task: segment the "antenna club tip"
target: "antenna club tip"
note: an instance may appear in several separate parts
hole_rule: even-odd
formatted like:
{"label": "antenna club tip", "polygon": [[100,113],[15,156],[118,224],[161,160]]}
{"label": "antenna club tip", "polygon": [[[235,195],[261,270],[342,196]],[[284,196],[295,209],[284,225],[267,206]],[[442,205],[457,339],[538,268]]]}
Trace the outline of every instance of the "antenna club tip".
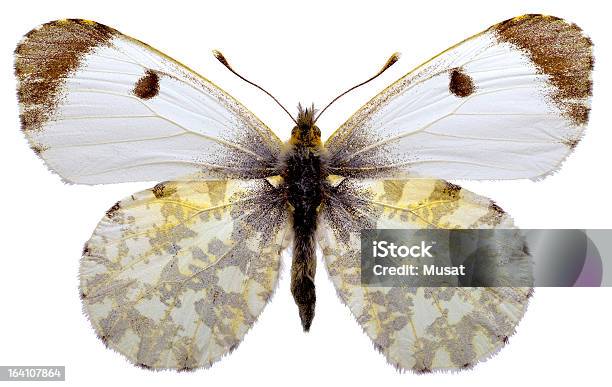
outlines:
{"label": "antenna club tip", "polygon": [[400,59],[401,55],[399,52],[394,52],[389,58],[383,67],[382,71],[386,70],[387,69],[393,65]]}
{"label": "antenna club tip", "polygon": [[229,66],[229,64],[225,57],[224,56],[220,51],[215,49],[212,52],[216,59],[224,65],[227,66]]}

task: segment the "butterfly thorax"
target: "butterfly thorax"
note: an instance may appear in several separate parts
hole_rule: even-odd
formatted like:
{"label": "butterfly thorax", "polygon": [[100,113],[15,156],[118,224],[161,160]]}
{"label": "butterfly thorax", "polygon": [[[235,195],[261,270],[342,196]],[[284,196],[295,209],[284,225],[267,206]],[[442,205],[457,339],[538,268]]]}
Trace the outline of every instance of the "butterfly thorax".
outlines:
{"label": "butterfly thorax", "polygon": [[315,293],[314,277],[316,269],[315,244],[315,236],[318,212],[322,201],[325,177],[325,160],[322,156],[323,148],[320,138],[320,130],[314,125],[312,109],[300,110],[296,125],[293,129],[291,138],[284,156],[283,167],[287,199],[292,212],[294,236],[293,257],[291,276],[291,288],[294,299],[297,305],[304,330],[309,330],[313,318],[316,298]]}

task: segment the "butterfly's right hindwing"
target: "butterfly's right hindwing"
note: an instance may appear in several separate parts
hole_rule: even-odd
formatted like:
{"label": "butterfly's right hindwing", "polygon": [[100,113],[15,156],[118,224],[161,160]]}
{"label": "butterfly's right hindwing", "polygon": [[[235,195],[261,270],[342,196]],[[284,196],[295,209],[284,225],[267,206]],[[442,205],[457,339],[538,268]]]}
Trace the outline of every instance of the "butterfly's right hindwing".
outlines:
{"label": "butterfly's right hindwing", "polygon": [[[381,287],[365,285],[361,282],[361,248],[360,231],[364,229],[417,229],[489,228],[510,229],[514,227],[511,218],[492,201],[442,180],[430,179],[395,180],[366,180],[344,179],[322,208],[318,239],[324,256],[325,265],[341,299],[349,308],[365,332],[392,365],[399,369],[420,372],[468,368],[490,357],[505,345],[526,310],[530,288],[520,287]],[[531,278],[531,261],[522,238],[506,232],[501,233],[499,252],[493,255],[503,284],[505,273],[521,273]]]}
{"label": "butterfly's right hindwing", "polygon": [[18,81],[21,127],[35,153],[42,157],[51,170],[58,173],[66,182],[87,184],[173,180],[181,178],[259,178],[273,175],[281,145],[280,140],[258,119],[242,105],[211,82],[151,47],[102,24],[84,20],[59,20],[42,25],[26,34],[15,50],[15,72]]}
{"label": "butterfly's right hindwing", "polygon": [[253,324],[272,295],[278,279],[281,252],[292,236],[284,202],[274,188],[264,180],[241,180],[182,182],[166,182],[122,200],[108,210],[84,248],[80,272],[81,294],[84,311],[100,339],[109,347],[121,353],[135,364],[146,368],[185,370],[209,366],[236,347]]}

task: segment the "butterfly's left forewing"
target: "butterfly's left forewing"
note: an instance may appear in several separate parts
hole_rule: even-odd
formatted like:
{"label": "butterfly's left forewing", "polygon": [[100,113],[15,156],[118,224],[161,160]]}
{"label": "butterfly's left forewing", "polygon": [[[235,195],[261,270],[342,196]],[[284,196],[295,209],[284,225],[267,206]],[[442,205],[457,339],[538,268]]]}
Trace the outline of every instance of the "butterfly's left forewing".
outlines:
{"label": "butterfly's left forewing", "polygon": [[146,368],[185,370],[209,366],[236,347],[253,324],[272,295],[278,279],[281,250],[287,246],[291,233],[284,205],[274,187],[264,180],[222,180],[160,183],[151,189],[139,192],[117,203],[107,211],[84,248],[81,264],[80,283],[84,309],[98,336],[107,346],[121,353],[133,363]]}

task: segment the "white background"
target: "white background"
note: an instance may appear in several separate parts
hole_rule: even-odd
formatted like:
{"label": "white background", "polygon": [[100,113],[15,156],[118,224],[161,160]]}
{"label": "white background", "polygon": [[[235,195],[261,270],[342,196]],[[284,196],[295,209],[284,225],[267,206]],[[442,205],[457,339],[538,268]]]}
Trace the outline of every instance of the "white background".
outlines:
{"label": "white background", "polygon": [[[343,99],[319,121],[325,137],[370,97],[419,63],[451,45],[495,23],[523,13],[548,13],[579,23],[595,42],[596,71],[592,118],[586,136],[559,172],[543,181],[459,182],[466,188],[492,198],[515,217],[516,224],[524,228],[612,228],[609,199],[612,189],[610,177],[612,134],[610,126],[610,24],[604,2],[487,1],[355,2],[310,1],[269,3],[217,1],[212,3],[112,1],[49,1],[37,3],[23,0],[4,6],[0,37],[1,127],[0,234],[2,238],[0,264],[0,365],[67,365],[67,385],[149,385],[211,386],[256,384],[301,386],[336,385],[424,386],[451,383],[458,385],[526,385],[540,380],[556,385],[581,385],[589,382],[609,385],[611,311],[612,289],[538,289],[515,336],[497,356],[469,371],[452,374],[415,375],[397,373],[373,347],[350,314],[340,302],[321,264],[317,277],[317,313],[310,334],[303,334],[289,290],[289,277],[286,269],[277,293],[239,349],[209,369],[190,373],[152,372],[133,367],[119,355],[103,347],[81,313],[77,277],[81,248],[106,209],[119,199],[155,183],[140,183],[90,187],[65,185],[35,157],[19,130],[11,54],[21,36],[37,25],[53,19],[75,17],[96,20],[142,40],[190,66],[242,101],[285,140],[292,124],[282,111],[261,93],[238,80],[212,58],[211,49],[220,48],[236,68],[271,91],[294,112],[298,102],[323,105],[340,92],[374,73],[393,51],[402,51],[402,60],[377,81]],[[289,268],[289,257],[284,258],[285,269]]]}

